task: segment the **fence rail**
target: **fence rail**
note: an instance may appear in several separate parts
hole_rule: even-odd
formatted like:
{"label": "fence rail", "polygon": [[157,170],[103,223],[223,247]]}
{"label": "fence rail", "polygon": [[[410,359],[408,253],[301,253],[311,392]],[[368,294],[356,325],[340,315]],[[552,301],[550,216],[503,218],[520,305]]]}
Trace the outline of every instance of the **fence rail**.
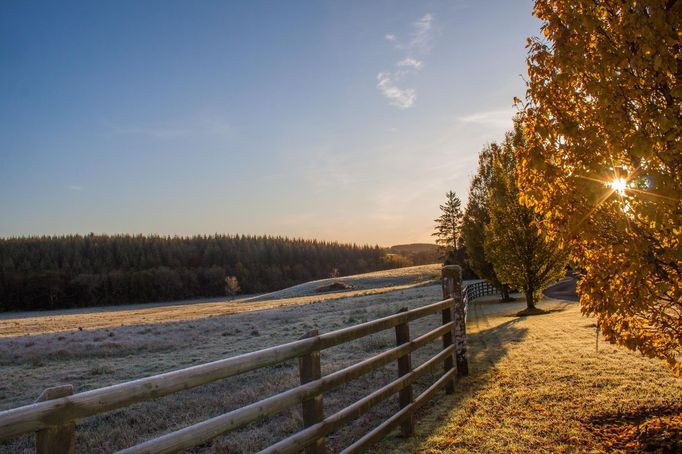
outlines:
{"label": "fence rail", "polygon": [[[171,453],[191,448],[263,417],[272,415],[298,404],[302,405],[304,426],[302,430],[262,451],[269,453],[292,453],[305,449],[308,454],[325,452],[325,436],[394,394],[398,393],[400,410],[342,452],[358,452],[377,441],[390,430],[400,424],[403,435],[410,436],[414,430],[413,413],[443,386],[448,394],[454,392],[454,376],[467,374],[464,310],[464,302],[461,290],[461,269],[456,266],[446,266],[442,270],[444,300],[411,310],[404,309],[393,315],[323,334],[312,331],[303,339],[226,359],[72,395],[72,387],[68,385],[47,389],[35,404],[0,412],[0,441],[28,433],[36,432],[36,453],[73,453],[75,448],[75,421],[147,400],[171,394],[265,367],[272,366],[294,358],[299,358],[300,385],[254,403],[125,449],[120,453]],[[319,351],[392,328],[396,329],[396,347],[322,377]],[[394,361],[398,362],[398,378],[336,413],[325,418],[323,408],[323,393]],[[410,338],[409,323],[429,315],[441,313],[442,325],[414,339]],[[442,339],[443,348],[440,352],[416,368],[412,368],[411,353],[438,338]],[[413,399],[412,382],[443,363],[443,375],[419,396]]]}
{"label": "fence rail", "polygon": [[464,303],[465,305],[477,298],[484,296],[500,294],[501,292],[500,288],[491,284],[488,281],[482,280],[467,284],[462,291]]}

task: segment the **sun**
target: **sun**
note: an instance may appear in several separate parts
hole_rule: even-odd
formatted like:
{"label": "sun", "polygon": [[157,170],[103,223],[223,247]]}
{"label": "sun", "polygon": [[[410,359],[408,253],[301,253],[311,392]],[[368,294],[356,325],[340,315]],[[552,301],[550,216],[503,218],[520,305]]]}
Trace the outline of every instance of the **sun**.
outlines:
{"label": "sun", "polygon": [[627,183],[626,179],[622,178],[615,178],[614,180],[610,181],[608,185],[616,192],[620,195],[624,195],[627,188]]}

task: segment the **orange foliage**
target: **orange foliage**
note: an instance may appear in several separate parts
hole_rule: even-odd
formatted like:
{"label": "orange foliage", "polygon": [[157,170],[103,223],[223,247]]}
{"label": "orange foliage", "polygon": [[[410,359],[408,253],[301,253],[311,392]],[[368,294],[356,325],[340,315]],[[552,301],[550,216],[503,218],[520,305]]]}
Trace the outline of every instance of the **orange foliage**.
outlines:
{"label": "orange foliage", "polygon": [[519,151],[519,178],[523,201],[544,216],[546,230],[569,246],[582,277],[578,287],[583,313],[596,315],[606,338],[667,362],[676,375],[682,375],[682,90],[679,81],[682,70],[682,2],[658,0],[618,1],[572,0],[536,0],[534,14],[543,21],[544,37],[529,39],[527,95],[521,116],[528,145]]}

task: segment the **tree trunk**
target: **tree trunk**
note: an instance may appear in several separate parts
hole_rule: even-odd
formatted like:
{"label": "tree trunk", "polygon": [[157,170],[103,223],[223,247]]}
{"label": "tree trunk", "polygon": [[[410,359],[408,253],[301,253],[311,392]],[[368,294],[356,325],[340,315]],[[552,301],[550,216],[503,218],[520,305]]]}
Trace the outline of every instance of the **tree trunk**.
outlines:
{"label": "tree trunk", "polygon": [[527,304],[527,308],[530,309],[534,309],[535,307],[535,291],[527,288],[524,292],[526,297]]}
{"label": "tree trunk", "polygon": [[501,288],[502,302],[507,302],[511,301],[511,299],[509,293],[509,287],[506,285],[501,285]]}

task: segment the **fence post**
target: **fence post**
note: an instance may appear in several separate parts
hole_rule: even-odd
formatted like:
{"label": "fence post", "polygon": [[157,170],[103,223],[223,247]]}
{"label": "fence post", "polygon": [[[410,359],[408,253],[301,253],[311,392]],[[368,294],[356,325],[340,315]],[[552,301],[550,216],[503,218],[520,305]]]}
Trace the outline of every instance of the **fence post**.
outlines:
{"label": "fence post", "polygon": [[[453,298],[452,320],[454,321],[453,340],[455,347],[455,357],[457,369],[457,375],[461,377],[468,375],[468,368],[466,338],[466,325],[464,305],[462,294],[462,289],[461,268],[456,265],[448,265],[443,267],[442,272],[443,283],[442,281],[444,298]],[[445,310],[442,315],[445,317]]]}
{"label": "fence post", "polygon": [[[36,442],[35,446],[36,454],[73,454],[75,451],[75,421],[68,421],[63,424],[46,428],[36,432]],[[51,400],[68,396],[73,394],[73,386],[69,384],[45,389],[35,401],[40,402]]]}
{"label": "fence post", "polygon": [[[410,342],[410,333],[408,322],[395,326],[396,344],[398,346]],[[401,377],[412,371],[411,351],[406,354],[398,358],[398,376]],[[399,406],[401,409],[407,406],[414,401],[412,385],[409,385],[399,391]],[[411,413],[401,425],[401,429],[403,437],[410,437],[414,432],[414,415]],[[401,308],[398,313],[406,312],[408,308]]]}
{"label": "fence post", "polygon": [[[299,357],[299,363],[300,383],[304,384],[321,378],[320,350],[315,350]],[[323,405],[323,395],[319,394],[302,401],[302,412],[304,428],[306,428],[324,420]],[[305,448],[305,454],[325,454],[325,437],[320,437]],[[311,330],[300,339],[302,339],[319,336],[318,330]]]}
{"label": "fence post", "polygon": [[[448,268],[450,267],[446,266],[442,268],[442,283],[443,299],[449,299],[452,293],[451,293],[447,267]],[[442,311],[442,324],[446,324],[452,321],[453,315],[453,306],[451,305]],[[451,330],[442,336],[443,349],[445,349],[452,345],[453,341],[453,330]],[[446,373],[452,369],[454,364],[452,355],[448,355],[444,360],[444,372]],[[446,381],[445,388],[446,394],[450,394],[454,393],[454,379]]]}

